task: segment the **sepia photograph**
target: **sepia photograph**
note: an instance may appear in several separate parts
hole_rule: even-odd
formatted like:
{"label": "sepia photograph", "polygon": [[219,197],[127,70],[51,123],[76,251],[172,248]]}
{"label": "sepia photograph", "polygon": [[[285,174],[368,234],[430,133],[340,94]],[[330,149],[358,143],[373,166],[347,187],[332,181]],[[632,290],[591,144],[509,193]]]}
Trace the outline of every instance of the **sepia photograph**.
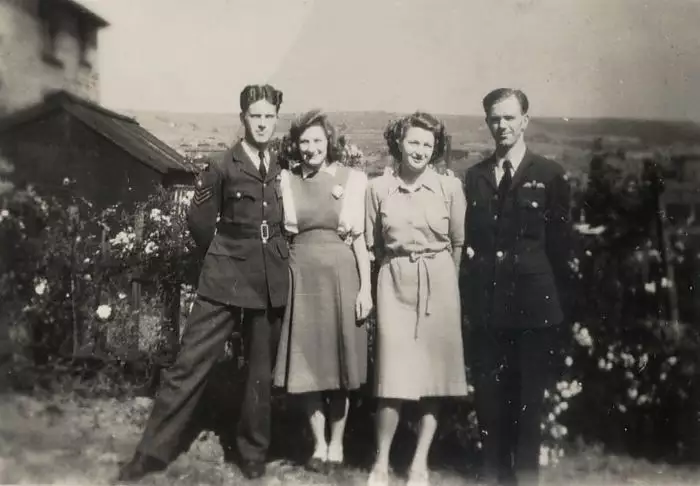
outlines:
{"label": "sepia photograph", "polygon": [[700,485],[700,0],[0,0],[0,485],[641,486]]}

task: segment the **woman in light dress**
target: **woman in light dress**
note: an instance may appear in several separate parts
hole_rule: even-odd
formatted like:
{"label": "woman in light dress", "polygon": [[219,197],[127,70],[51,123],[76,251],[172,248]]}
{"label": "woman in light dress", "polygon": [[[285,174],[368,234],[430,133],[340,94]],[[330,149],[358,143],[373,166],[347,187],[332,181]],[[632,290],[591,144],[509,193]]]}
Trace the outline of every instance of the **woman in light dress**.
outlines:
{"label": "woman in light dress", "polygon": [[457,273],[464,237],[464,222],[466,203],[460,179],[440,174],[430,165],[443,155],[446,139],[444,125],[430,114],[418,112],[389,124],[384,136],[395,162],[391,169],[370,182],[367,193],[365,234],[368,245],[380,267],[377,279],[377,350],[375,368],[375,392],[379,400],[377,420],[377,456],[368,480],[369,485],[387,485],[389,478],[389,452],[398,423],[402,404],[407,401],[418,401],[422,412],[416,450],[410,467],[408,485],[415,486],[428,484],[428,452],[436,431],[440,397],[457,397],[467,395],[461,327]]}
{"label": "woman in light dress", "polygon": [[[285,151],[294,164],[292,168],[282,171],[279,192],[283,200],[285,230],[291,235],[290,262],[291,283],[275,370],[274,384],[302,397],[315,442],[314,451],[307,463],[307,469],[321,472],[344,461],[343,438],[348,409],[348,392],[357,389],[367,381],[367,332],[363,322],[372,308],[369,256],[364,236],[365,213],[364,208],[367,179],[364,173],[344,166],[340,162],[340,153],[335,130],[324,113],[312,111],[301,116],[291,127]],[[326,398],[330,402],[328,418],[323,410]],[[326,421],[330,421],[330,440],[326,436]]]}

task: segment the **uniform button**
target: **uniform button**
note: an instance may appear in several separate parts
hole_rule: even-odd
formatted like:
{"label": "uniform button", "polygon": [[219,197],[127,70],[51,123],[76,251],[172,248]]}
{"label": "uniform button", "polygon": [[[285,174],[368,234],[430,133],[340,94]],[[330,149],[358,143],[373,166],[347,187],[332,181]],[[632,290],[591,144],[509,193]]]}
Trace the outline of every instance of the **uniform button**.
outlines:
{"label": "uniform button", "polygon": [[268,204],[267,201],[263,201],[262,205],[264,206],[262,207],[267,207]]}
{"label": "uniform button", "polygon": [[499,258],[503,258],[504,254],[503,251],[499,251],[501,250],[497,251],[496,256]]}
{"label": "uniform button", "polygon": [[267,187],[267,183],[263,183],[263,186],[264,188]]}
{"label": "uniform button", "polygon": [[498,220],[498,215],[494,215],[493,219],[496,220]]}
{"label": "uniform button", "polygon": [[241,198],[242,195],[241,192],[237,192],[236,195],[237,198]]}

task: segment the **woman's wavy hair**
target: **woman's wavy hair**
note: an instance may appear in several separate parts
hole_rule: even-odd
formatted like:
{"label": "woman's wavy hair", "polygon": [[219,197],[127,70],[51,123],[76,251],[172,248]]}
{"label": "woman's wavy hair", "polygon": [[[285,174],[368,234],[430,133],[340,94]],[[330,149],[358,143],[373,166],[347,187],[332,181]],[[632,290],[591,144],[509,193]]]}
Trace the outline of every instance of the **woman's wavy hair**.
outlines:
{"label": "woman's wavy hair", "polygon": [[418,111],[410,115],[391,121],[387,126],[384,132],[384,137],[387,143],[389,152],[396,162],[401,162],[402,154],[400,149],[400,145],[409,128],[416,127],[430,131],[434,135],[435,141],[433,153],[430,160],[431,165],[445,154],[447,143],[447,136],[444,124],[439,119],[428,113]]}
{"label": "woman's wavy hair", "polygon": [[305,113],[298,117],[292,124],[288,134],[284,138],[280,152],[280,161],[283,167],[289,168],[301,162],[302,158],[299,146],[299,140],[303,133],[309,128],[313,126],[318,126],[323,129],[328,140],[327,155],[327,160],[329,163],[341,161],[342,157],[342,147],[339,140],[336,129],[329,119],[327,114],[318,109],[315,109]]}

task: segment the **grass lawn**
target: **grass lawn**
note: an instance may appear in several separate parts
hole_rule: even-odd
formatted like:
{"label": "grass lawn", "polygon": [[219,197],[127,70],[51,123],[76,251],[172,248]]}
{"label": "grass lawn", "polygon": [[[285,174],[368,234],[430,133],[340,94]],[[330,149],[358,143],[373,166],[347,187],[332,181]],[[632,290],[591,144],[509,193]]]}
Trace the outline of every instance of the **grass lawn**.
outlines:
{"label": "grass lawn", "polygon": [[[71,484],[94,485],[109,483],[116,473],[119,463],[131,455],[150,407],[150,399],[134,398],[123,400],[82,398],[74,394],[21,395],[12,393],[0,395],[0,484]],[[188,453],[184,454],[164,472],[147,477],[141,484],[156,486],[195,484],[211,484],[322,485],[326,484],[365,485],[367,471],[357,468],[349,468],[329,476],[309,473],[289,460],[278,460],[270,463],[267,477],[256,481],[246,481],[235,466],[224,463],[222,451],[215,435],[205,432],[193,443]],[[560,464],[544,470],[543,485],[643,485],[700,484],[700,470],[689,466],[673,466],[606,454],[600,448],[587,447],[564,458]],[[449,486],[476,484],[474,477],[453,471],[439,470],[432,474],[432,484]],[[405,478],[396,475],[391,484],[405,484]]]}

